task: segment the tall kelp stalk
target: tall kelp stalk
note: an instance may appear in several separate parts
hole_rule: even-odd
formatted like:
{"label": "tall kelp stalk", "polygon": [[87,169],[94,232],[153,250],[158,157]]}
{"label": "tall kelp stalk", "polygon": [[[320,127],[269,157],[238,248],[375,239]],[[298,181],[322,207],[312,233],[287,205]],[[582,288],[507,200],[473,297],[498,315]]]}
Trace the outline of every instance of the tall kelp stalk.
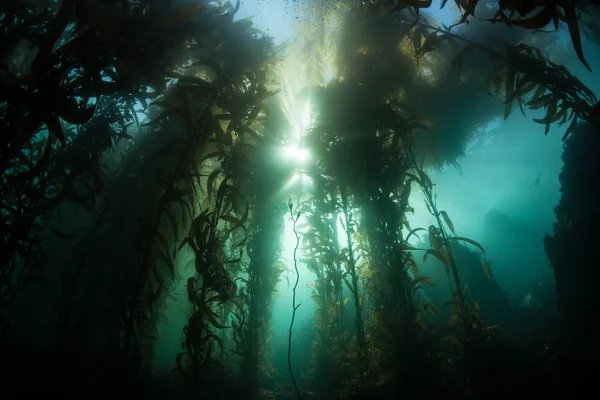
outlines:
{"label": "tall kelp stalk", "polygon": [[[456,307],[456,321],[465,331],[465,351],[467,341],[474,342],[478,332],[485,332],[476,308],[474,313],[468,312],[458,272],[449,248],[451,240],[462,240],[481,247],[470,239],[447,235],[442,220],[453,230],[449,216],[443,211],[439,211],[432,190],[433,184],[420,164],[416,164],[413,154],[416,144],[413,135],[426,133],[429,129],[408,111],[406,105],[397,101],[385,101],[377,98],[366,88],[351,82],[337,82],[322,90],[319,96],[321,113],[307,139],[311,152],[318,158],[313,172],[319,172],[322,179],[338,182],[340,195],[337,211],[344,216],[343,225],[347,233],[348,247],[344,262],[348,268],[343,280],[357,302],[355,326],[357,344],[356,365],[358,375],[344,388],[359,393],[371,393],[401,390],[408,382],[437,374],[435,360],[428,356],[433,353],[424,324],[417,295],[420,284],[430,283],[428,277],[419,276],[411,251],[418,250],[407,244],[410,237],[421,229],[410,229],[406,214],[412,211],[409,202],[413,182],[417,182],[425,194],[438,225],[429,227],[431,247],[426,254],[433,254],[445,261],[453,281],[455,297],[448,302]],[[368,265],[357,268],[351,236],[355,236]],[[363,334],[362,311],[366,302],[372,311]],[[352,119],[338,118],[359,107],[361,112],[350,112]],[[368,295],[365,302],[359,292],[361,287]],[[314,241],[324,241],[319,231]],[[355,209],[360,216],[355,220],[352,215]],[[368,344],[369,351],[361,345],[360,340]],[[469,357],[477,352],[468,351]]]}
{"label": "tall kelp stalk", "polygon": [[[339,183],[339,202],[333,210],[342,214],[348,245],[344,259],[346,270],[344,280],[356,303],[355,329],[357,344],[357,369],[355,389],[368,391],[371,379],[370,373],[381,373],[383,369],[391,369],[394,363],[408,362],[405,353],[414,348],[418,337],[413,306],[409,289],[411,280],[404,267],[401,230],[402,226],[401,218],[406,210],[409,190],[404,191],[405,203],[395,201],[402,197],[404,177],[400,172],[403,164],[408,165],[403,157],[403,135],[419,127],[400,117],[393,107],[374,96],[370,90],[352,82],[330,84],[321,94],[320,104],[321,114],[307,140],[312,153],[317,157],[315,171]],[[378,335],[387,331],[389,335],[384,341],[389,348],[377,345],[377,361],[367,362],[368,358],[364,328],[362,324],[362,297],[359,292],[359,277],[351,236],[363,232],[368,244],[368,261],[374,272],[367,283],[361,283],[369,289],[369,300],[377,311],[375,315]],[[360,210],[360,224],[353,218],[352,211],[355,207]],[[350,112],[352,119],[338,118],[356,107],[361,112]],[[381,366],[372,370],[375,365]]]}
{"label": "tall kelp stalk", "polygon": [[[249,260],[244,257],[243,247],[247,244],[250,212],[253,207],[252,220],[257,217],[257,193],[261,188],[253,187],[256,167],[261,140],[256,128],[256,119],[265,119],[268,107],[262,102],[275,93],[266,89],[266,65],[272,52],[272,42],[264,37],[254,38],[246,36],[251,25],[235,23],[226,39],[247,41],[247,50],[255,56],[246,67],[237,69],[240,63],[231,62],[234,54],[220,54],[211,66],[214,82],[223,89],[215,94],[211,126],[211,145],[204,150],[199,162],[206,178],[202,185],[206,195],[199,203],[200,214],[195,218],[187,237],[181,245],[187,245],[193,250],[197,276],[187,280],[188,299],[195,306],[185,331],[186,352],[178,354],[176,371],[190,384],[190,396],[197,397],[221,388],[213,382],[209,386],[207,381],[214,358],[210,355],[215,342],[222,346],[221,338],[211,329],[229,327],[229,321],[218,319],[218,315],[233,315],[233,339],[236,353],[241,356],[244,385],[249,384],[255,396],[258,394],[259,384],[258,364],[261,354],[255,351],[265,340],[267,304],[274,286],[278,279],[278,273],[272,276],[275,263],[262,267],[267,269],[265,276],[256,264],[256,241],[248,246]],[[236,280],[246,281],[246,294],[238,296]],[[231,313],[221,314],[219,310],[228,301],[236,307]],[[278,253],[271,251],[258,256],[274,259]],[[249,313],[248,327],[244,326],[246,318],[245,308]],[[238,301],[247,302],[243,306]]]}
{"label": "tall kelp stalk", "polygon": [[[437,196],[433,191],[434,184],[423,169],[424,154],[420,164],[417,163],[413,152],[409,147],[405,153],[408,168],[405,172],[407,179],[407,184],[417,183],[425,198],[425,205],[430,214],[435,218],[436,224],[426,228],[418,228],[410,230],[404,242],[404,248],[409,251],[406,255],[406,259],[413,271],[412,291],[414,295],[421,285],[432,285],[432,277],[420,275],[411,252],[421,250],[425,251],[423,258],[424,263],[430,254],[438,259],[444,267],[448,280],[448,284],[452,297],[445,302],[443,306],[451,306],[452,311],[446,325],[448,337],[455,347],[451,352],[453,369],[447,369],[448,376],[454,375],[454,390],[465,391],[472,391],[475,383],[471,381],[471,374],[484,357],[481,356],[487,349],[493,333],[488,326],[483,323],[480,313],[480,305],[466,295],[466,288],[462,283],[460,274],[453,252],[452,242],[457,241],[465,242],[476,246],[483,254],[483,273],[491,280],[491,274],[484,248],[477,242],[469,238],[454,236],[454,225],[446,211],[439,210],[437,204]],[[430,326],[423,320],[425,315],[438,314],[433,304],[420,302],[417,297],[415,303],[418,307],[418,320],[424,330],[432,330]],[[416,248],[408,244],[408,240],[419,231],[428,231],[428,239],[431,249]],[[455,335],[453,331],[457,329],[459,333]]]}
{"label": "tall kelp stalk", "polygon": [[339,195],[336,182],[325,177],[313,175],[314,186],[311,191],[312,198],[300,208],[307,222],[299,227],[305,231],[302,237],[303,264],[315,275],[316,280],[310,284],[311,298],[317,307],[315,313],[316,338],[313,342],[311,365],[309,372],[314,378],[317,385],[315,389],[333,396],[336,390],[340,390],[345,374],[345,365],[347,361],[350,337],[345,328],[346,307],[349,299],[344,297],[343,280],[347,274],[344,270],[344,256],[338,239]]}
{"label": "tall kelp stalk", "polygon": [[243,386],[247,391],[248,399],[260,399],[263,380],[270,375],[268,343],[272,296],[281,274],[286,268],[279,262],[280,238],[283,231],[283,218],[286,208],[272,198],[266,199],[258,195],[257,209],[253,213],[251,229],[251,234],[248,245],[248,255],[251,260],[246,269],[247,273],[245,298],[248,306],[248,316],[246,324],[234,337],[240,351]]}
{"label": "tall kelp stalk", "polygon": [[260,399],[264,381],[270,377],[271,373],[268,344],[272,297],[276,286],[285,267],[280,261],[280,243],[287,208],[280,198],[280,191],[288,172],[278,164],[278,159],[272,155],[277,151],[278,131],[269,120],[264,126],[264,135],[258,140],[251,170],[256,171],[249,178],[247,194],[253,206],[250,224],[248,228],[249,236],[247,244],[247,260],[243,276],[239,278],[245,285],[243,296],[247,316],[245,326],[235,326],[233,337],[236,344],[235,354],[240,357],[242,378],[241,385],[249,399]]}
{"label": "tall kelp stalk", "polygon": [[[213,169],[207,172],[207,190],[216,192],[218,197],[221,186],[213,188],[214,183],[229,179],[223,189],[231,203],[232,212],[241,214],[241,219],[235,220],[225,216],[240,236],[232,241],[228,246],[244,247],[245,252],[237,255],[235,264],[240,264],[242,269],[231,276],[237,284],[244,283],[237,293],[236,300],[243,310],[245,320],[233,319],[231,332],[233,348],[226,350],[235,355],[232,360],[240,362],[241,378],[240,389],[251,398],[259,398],[263,377],[269,374],[267,344],[271,297],[283,268],[279,261],[279,235],[282,229],[282,218],[286,207],[280,208],[277,195],[282,185],[283,173],[274,162],[272,145],[277,139],[277,134],[265,119],[273,105],[268,106],[269,98],[275,93],[266,89],[271,86],[275,53],[272,40],[258,33],[252,26],[251,21],[245,19],[234,23],[222,32],[222,25],[211,26],[216,30],[213,45],[224,49],[215,60],[212,73],[220,74],[221,68],[226,89],[223,94],[222,101],[217,101],[218,111],[215,116],[223,131],[214,140],[219,150],[207,153],[206,158],[214,164]],[[226,168],[232,168],[232,174],[228,179],[224,172]],[[224,155],[223,150],[230,148],[236,151]],[[244,56],[247,63],[239,63],[240,55]]]}
{"label": "tall kelp stalk", "polygon": [[347,256],[346,263],[346,274],[350,277],[349,281],[345,280],[346,284],[352,295],[355,308],[355,317],[357,344],[357,350],[360,362],[366,362],[366,346],[364,328],[361,306],[362,299],[359,290],[359,280],[357,262],[361,256],[356,257],[352,235],[356,222],[352,217],[352,212],[350,208],[349,199],[344,186],[340,185],[341,211],[343,215],[343,219],[339,217],[346,235],[346,249],[345,255]]}
{"label": "tall kelp stalk", "polygon": [[404,253],[402,232],[404,215],[408,206],[409,186],[406,182],[403,170],[404,158],[402,152],[404,145],[400,138],[408,133],[406,125],[393,127],[396,138],[392,139],[390,148],[386,146],[386,136],[377,137],[374,131],[363,131],[363,146],[370,146],[369,157],[362,160],[366,170],[360,190],[357,194],[357,205],[361,211],[360,231],[368,243],[370,268],[374,271],[368,285],[369,297],[374,309],[375,329],[384,339],[378,349],[376,357],[383,369],[393,373],[404,374],[416,360],[413,351],[418,349],[418,336],[414,306],[410,289],[411,278],[407,273],[407,266],[404,260]]}
{"label": "tall kelp stalk", "polygon": [[[386,356],[388,362],[401,356],[373,344],[379,350],[372,362],[366,350],[366,337],[362,319],[362,309],[366,297],[359,292],[370,286],[368,301],[377,311],[386,308],[386,313],[374,314],[383,317],[389,316],[388,321],[400,321],[399,314],[403,312],[408,327],[413,326],[412,332],[416,332],[416,326],[410,316],[412,308],[410,300],[406,293],[411,279],[405,278],[403,284],[402,271],[398,277],[389,275],[383,263],[393,252],[393,244],[397,237],[400,218],[388,215],[392,211],[378,202],[369,203],[380,195],[382,199],[390,196],[390,191],[380,192],[380,188],[383,184],[381,176],[388,166],[384,167],[381,148],[385,139],[379,132],[390,128],[382,120],[384,103],[376,85],[367,84],[369,80],[365,75],[369,70],[354,69],[356,64],[344,61],[338,63],[338,72],[346,76],[344,82],[332,84],[323,90],[315,90],[316,108],[320,110],[320,116],[307,138],[307,144],[316,159],[316,166],[311,175],[318,179],[333,180],[336,191],[341,194],[329,212],[335,215],[340,214],[342,223],[345,227],[347,249],[341,254],[346,270],[342,277],[355,303],[354,332],[357,346],[352,361],[352,378],[347,381],[344,389],[355,392],[369,393],[373,378],[372,373],[382,373],[389,365],[374,368]],[[353,237],[357,237],[361,226],[368,231],[361,247],[369,250],[368,259],[371,268],[382,275],[372,274],[368,282],[360,283],[361,279],[353,246]],[[326,225],[327,229],[316,229],[318,234],[313,245],[319,248],[330,243],[327,233],[332,229]],[[394,335],[410,335],[410,328],[399,330],[397,325],[383,328]],[[343,57],[348,44],[355,36],[349,34],[338,57]],[[395,168],[390,167],[383,179],[394,179],[391,175]],[[389,226],[387,221],[396,221],[396,228]],[[386,343],[393,344],[395,340],[388,336]],[[373,110],[373,104],[381,105],[380,110]],[[360,227],[357,221],[357,214],[361,214]],[[383,293],[390,294],[391,298],[384,298]],[[394,293],[401,295],[393,301]],[[396,256],[399,265],[401,252]],[[396,161],[391,153],[392,165]],[[333,223],[337,225],[337,218],[333,217]],[[317,261],[326,266],[327,262]],[[382,326],[379,320],[375,325]]]}
{"label": "tall kelp stalk", "polygon": [[[435,373],[424,338],[423,322],[416,295],[419,284],[425,282],[407,271],[417,269],[408,244],[403,237],[403,230],[412,231],[405,215],[412,210],[409,205],[410,190],[413,183],[411,151],[430,151],[433,143],[445,143],[430,129],[431,122],[417,119],[417,115],[409,105],[413,101],[420,102],[424,93],[448,90],[469,90],[455,80],[433,81],[418,78],[418,69],[405,49],[406,36],[414,29],[407,15],[388,17],[365,5],[350,11],[345,16],[337,33],[340,37],[335,69],[343,80],[314,91],[315,107],[320,113],[314,128],[307,138],[308,146],[317,159],[313,177],[322,176],[337,183],[341,195],[338,210],[347,229],[346,241],[350,250],[354,239],[364,258],[360,265],[347,252],[343,263],[347,266],[346,284],[355,301],[356,311],[360,318],[355,319],[356,339],[360,343],[363,312],[367,314],[364,336],[369,352],[356,352],[357,373],[345,388],[367,392],[401,389],[401,382]],[[460,118],[448,122],[452,134],[462,135],[487,119],[484,112],[481,119]],[[435,151],[433,159],[453,162],[461,150],[443,148],[441,152]],[[451,74],[441,59],[420,61],[436,73]],[[425,109],[425,115],[437,117],[436,110]],[[396,68],[402,68],[406,74],[393,73]]]}

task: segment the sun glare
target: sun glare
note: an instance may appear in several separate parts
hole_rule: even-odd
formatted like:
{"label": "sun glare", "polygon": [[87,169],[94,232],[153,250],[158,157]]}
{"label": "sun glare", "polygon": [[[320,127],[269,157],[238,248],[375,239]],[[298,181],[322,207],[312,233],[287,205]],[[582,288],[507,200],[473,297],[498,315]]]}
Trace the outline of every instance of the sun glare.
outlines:
{"label": "sun glare", "polygon": [[305,149],[300,148],[295,146],[288,146],[283,148],[284,156],[290,160],[301,164],[307,161],[310,157],[309,152]]}

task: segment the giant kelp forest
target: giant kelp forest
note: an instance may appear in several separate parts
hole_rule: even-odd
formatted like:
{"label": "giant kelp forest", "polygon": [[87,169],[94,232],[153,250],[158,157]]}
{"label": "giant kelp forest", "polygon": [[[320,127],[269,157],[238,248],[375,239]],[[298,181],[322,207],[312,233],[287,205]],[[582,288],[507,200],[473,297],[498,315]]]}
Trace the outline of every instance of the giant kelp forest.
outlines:
{"label": "giant kelp forest", "polygon": [[[156,0],[4,0],[0,6],[0,234],[0,389],[3,395],[57,394],[65,397],[255,399],[357,399],[415,397],[455,399],[524,398],[584,388],[599,353],[592,335],[598,313],[596,254],[597,115],[595,94],[565,67],[543,56],[556,42],[555,28],[565,31],[578,63],[592,70],[581,38],[598,39],[598,5],[572,0],[500,1],[454,0],[462,16],[454,26],[441,26],[426,14],[432,0],[331,1],[299,3],[302,19],[295,39],[278,46],[248,18],[236,18],[240,2]],[[505,119],[518,112],[539,123],[539,141],[560,135],[565,142],[562,199],[556,210],[557,223],[544,242],[556,279],[556,306],[560,316],[547,327],[537,309],[515,310],[494,278],[494,264],[476,237],[454,228],[458,218],[439,207],[436,186],[427,171],[457,167],[473,132],[495,119]],[[285,280],[293,292],[287,353],[274,353],[270,339],[276,287]],[[315,306],[308,368],[295,368],[296,311]],[[421,194],[434,224],[420,227],[411,222],[416,192]],[[311,274],[312,305],[295,298],[301,271]],[[293,259],[281,257],[282,238],[287,228],[294,237]],[[169,312],[179,304],[185,323],[176,328]],[[286,370],[274,369],[275,357],[285,357]],[[424,264],[437,266],[434,275],[421,273]]]}

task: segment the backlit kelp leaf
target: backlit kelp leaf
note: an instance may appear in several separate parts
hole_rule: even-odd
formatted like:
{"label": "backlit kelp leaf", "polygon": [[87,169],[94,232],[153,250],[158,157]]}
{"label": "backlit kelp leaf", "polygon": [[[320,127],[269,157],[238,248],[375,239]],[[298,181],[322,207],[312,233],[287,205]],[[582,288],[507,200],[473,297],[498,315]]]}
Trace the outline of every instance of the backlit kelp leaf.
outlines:
{"label": "backlit kelp leaf", "polygon": [[222,171],[219,169],[217,169],[210,174],[207,180],[207,197],[209,201],[212,197],[212,193],[214,189],[214,182],[216,178]]}
{"label": "backlit kelp leaf", "polygon": [[531,92],[538,84],[527,76],[523,75],[517,84],[517,87],[513,95],[514,98],[519,98]]}
{"label": "backlit kelp leaf", "polygon": [[508,67],[506,75],[505,86],[505,102],[504,119],[506,120],[509,116],[512,110],[512,106],[515,81],[516,75],[517,72],[515,68]]}
{"label": "backlit kelp leaf", "polygon": [[[590,72],[592,70],[584,57],[581,42],[581,37],[578,23],[578,19],[575,0],[564,0],[559,2],[548,3],[535,15],[521,19],[513,19],[512,17],[515,11],[519,10],[519,13],[523,16],[527,15],[535,9],[532,7],[523,8],[522,4],[518,7],[514,4],[507,3],[499,9],[491,20],[494,22],[503,22],[512,26],[516,26],[527,29],[540,30],[547,26],[550,22],[554,22],[554,28],[558,30],[558,21],[561,20],[567,23],[573,47],[579,59]],[[509,11],[512,13],[507,16],[504,11]],[[562,11],[558,8],[561,7]]]}
{"label": "backlit kelp leaf", "polygon": [[459,316],[458,314],[454,314],[448,319],[447,326],[449,328],[454,328],[460,325],[460,321]]}
{"label": "backlit kelp leaf", "polygon": [[491,280],[492,278],[492,276],[487,259],[485,261],[484,259],[483,270],[483,271],[487,278]]}
{"label": "backlit kelp leaf", "polygon": [[576,116],[574,116],[570,124],[562,138],[562,141],[565,141],[567,138],[575,129],[577,127],[578,119]]}
{"label": "backlit kelp leaf", "polygon": [[203,229],[205,224],[209,224],[210,219],[213,213],[208,211],[209,210],[205,210],[193,220],[192,225],[189,230],[187,240],[188,244],[194,244],[196,237],[201,238],[201,233]]}
{"label": "backlit kelp leaf", "polygon": [[424,53],[428,53],[432,51],[437,49],[444,41],[448,39],[448,36],[442,33],[438,35],[437,31],[435,34],[433,33],[429,35],[426,39],[425,43],[423,45],[423,51]]}
{"label": "backlit kelp leaf", "polygon": [[261,110],[261,106],[256,106],[252,108],[252,109],[245,119],[243,126],[247,127],[251,125],[255,122],[258,115]]}
{"label": "backlit kelp leaf", "polygon": [[430,225],[428,230],[429,234],[429,241],[431,245],[434,249],[438,250],[442,249],[443,244],[438,236],[438,229],[434,225]]}
{"label": "backlit kelp leaf", "polygon": [[421,50],[423,38],[424,38],[424,34],[427,33],[427,29],[425,26],[419,25],[413,30],[412,38],[415,56],[416,58],[419,55]]}
{"label": "backlit kelp leaf", "polygon": [[455,233],[453,224],[448,215],[446,212],[447,211],[440,211],[440,213],[444,219],[445,221],[452,233]]}
{"label": "backlit kelp leaf", "polygon": [[528,29],[542,29],[551,22],[556,12],[556,9],[554,5],[546,5],[539,13],[534,16],[528,18],[522,19],[511,19],[506,16],[503,11],[499,10],[496,14],[492,21],[497,22],[503,21],[507,24],[516,26]]}
{"label": "backlit kelp leaf", "polygon": [[410,231],[412,230],[412,228],[409,223],[407,218],[404,213],[403,215],[402,213],[402,223],[407,230]]}
{"label": "backlit kelp leaf", "polygon": [[247,205],[243,216],[240,218],[235,217],[231,215],[225,215],[221,216],[221,219],[229,222],[235,225],[229,229],[232,231],[239,228],[245,224],[247,220],[248,216],[249,209],[249,205]]}
{"label": "backlit kelp leaf", "polygon": [[429,204],[429,203],[425,197],[424,202],[428,211],[431,215],[435,215]]}
{"label": "backlit kelp leaf", "polygon": [[464,303],[459,300],[453,299],[454,300],[449,300],[444,303],[444,306],[448,306],[450,305],[454,307],[458,307],[462,308],[464,307]]}
{"label": "backlit kelp leaf", "polygon": [[409,232],[404,242],[406,248],[408,241],[413,234],[420,240],[420,238],[416,233],[416,232],[421,231],[427,231],[427,229],[423,228],[415,228]]}
{"label": "backlit kelp leaf", "polygon": [[446,266],[447,266],[451,265],[446,255],[443,251],[435,249],[428,249],[424,255],[423,259],[423,263],[427,261],[427,256],[430,254],[437,258],[440,261]]}
{"label": "backlit kelp leaf", "polygon": [[160,256],[167,265],[168,269],[172,279],[175,279],[175,267],[172,259],[168,253],[166,254],[161,250],[159,250],[159,252]]}
{"label": "backlit kelp leaf", "polygon": [[225,157],[227,154],[223,151],[219,150],[219,151],[212,152],[203,156],[200,161],[200,164],[207,160],[211,159],[212,158],[217,158],[218,160]]}
{"label": "backlit kelp leaf", "polygon": [[345,276],[343,279],[347,286],[350,291],[353,292],[355,291],[354,286],[352,283],[351,284]]}
{"label": "backlit kelp leaf", "polygon": [[417,180],[418,184],[426,189],[430,190],[432,189],[434,185],[432,181],[429,176],[425,173],[424,168],[425,153],[424,152],[421,161],[420,166],[417,170],[417,172],[421,180]]}
{"label": "backlit kelp leaf", "polygon": [[212,310],[209,305],[205,303],[203,306],[204,315],[209,322],[214,326],[220,329],[227,329],[231,327],[220,324],[217,319],[219,316],[213,311]]}
{"label": "backlit kelp leaf", "polygon": [[[470,15],[474,15],[475,10],[478,0],[455,0],[455,3],[459,11],[462,15],[460,21],[450,26],[449,29],[467,22],[467,20]],[[464,9],[464,14],[463,12]]]}
{"label": "backlit kelp leaf", "polygon": [[549,93],[539,97],[535,97],[525,104],[529,109],[536,110],[542,108],[547,107],[550,101],[555,97],[555,93]]}
{"label": "backlit kelp leaf", "polygon": [[456,237],[449,237],[448,240],[456,240],[465,242],[471,244],[475,246],[480,250],[482,251],[484,258],[483,268],[484,270],[485,275],[490,279],[492,279],[485,251],[482,245],[475,241],[471,239],[463,237],[458,237],[454,236]]}
{"label": "backlit kelp leaf", "polygon": [[590,67],[584,57],[583,52],[581,41],[580,31],[578,25],[578,17],[576,11],[575,5],[575,0],[564,0],[562,4],[564,12],[564,20],[567,24],[569,29],[570,35],[574,49],[579,59],[584,65],[588,70],[592,71]]}
{"label": "backlit kelp leaf", "polygon": [[402,213],[401,218],[401,223],[408,224],[408,220],[403,220],[403,218],[406,218],[404,212],[408,207],[408,203],[411,190],[411,184],[410,186],[411,181],[409,180],[403,187],[402,192],[399,203],[399,209]]}
{"label": "backlit kelp leaf", "polygon": [[531,101],[534,101],[539,99],[543,97],[545,92],[547,88],[545,85],[540,84],[534,93]]}
{"label": "backlit kelp leaf", "polygon": [[433,278],[429,276],[419,276],[412,280],[410,284],[413,285],[417,285],[415,284],[421,283],[427,286],[437,286],[437,284],[433,283]]}
{"label": "backlit kelp leaf", "polygon": [[167,254],[169,254],[170,253],[168,243],[164,235],[160,232],[155,231],[155,236],[154,236],[158,241],[162,247],[162,250]]}
{"label": "backlit kelp leaf", "polygon": [[408,262],[412,272],[415,279],[419,277],[420,275],[416,261],[414,258],[413,254],[410,252],[409,253],[407,259]]}
{"label": "backlit kelp leaf", "polygon": [[565,107],[559,110],[552,115],[551,116],[549,112],[547,112],[547,116],[541,119],[533,119],[534,122],[541,124],[550,124],[555,123],[561,121],[563,124],[568,117],[568,109]]}
{"label": "backlit kelp leaf", "polygon": [[437,308],[430,302],[427,302],[422,304],[423,311],[424,311],[426,315],[436,316],[440,314]]}
{"label": "backlit kelp leaf", "polygon": [[344,221],[340,215],[339,217],[339,222],[341,225],[344,231],[347,231],[345,222]]}
{"label": "backlit kelp leaf", "polygon": [[545,118],[541,119],[534,119],[534,122],[545,124],[545,134],[547,135],[550,129],[550,125],[554,122],[558,121],[566,113],[566,109],[562,109],[563,113],[557,111],[557,106],[559,101],[561,100],[559,96],[554,96],[550,98],[546,106],[546,114]]}
{"label": "backlit kelp leaf", "polygon": [[101,72],[113,81],[115,82],[119,80],[119,77],[116,71],[111,68],[104,68]]}
{"label": "backlit kelp leaf", "polygon": [[449,240],[457,240],[466,242],[471,244],[479,248],[485,256],[485,251],[481,244],[471,239],[463,237],[450,237]]}
{"label": "backlit kelp leaf", "polygon": [[241,127],[240,133],[244,134],[244,133],[248,134],[255,139],[259,139],[260,137],[260,135],[254,130],[247,126],[242,126],[244,127]]}
{"label": "backlit kelp leaf", "polygon": [[232,2],[219,2],[221,8],[225,9],[225,12],[223,12],[219,15],[227,16],[227,21],[228,23],[232,23],[235,15],[238,11],[240,7],[240,0],[237,0],[237,1],[234,7],[231,3]]}
{"label": "backlit kelp leaf", "polygon": [[410,132],[417,131],[422,130],[420,131],[425,131],[429,134],[431,134],[430,130],[433,126],[434,125],[432,121],[428,120],[420,119],[412,119],[409,124],[406,130]]}
{"label": "backlit kelp leaf", "polygon": [[225,199],[227,191],[233,186],[227,185],[227,181],[231,179],[227,175],[221,182],[218,189],[216,196],[216,200],[219,202]]}
{"label": "backlit kelp leaf", "polygon": [[183,198],[179,201],[180,209],[181,207],[182,223],[182,228],[186,230],[187,222],[187,218],[185,212],[187,210],[189,218],[193,220],[193,212],[191,207],[188,202],[184,199]]}
{"label": "backlit kelp leaf", "polygon": [[176,242],[178,241],[178,225],[176,221],[176,219],[173,213],[170,209],[166,208],[165,208],[164,212],[168,220],[168,224],[169,222],[173,231],[173,236]]}
{"label": "backlit kelp leaf", "polygon": [[368,271],[366,267],[363,270],[362,274],[361,272],[361,277],[364,279],[369,279],[375,275],[377,271],[374,269],[368,269]]}

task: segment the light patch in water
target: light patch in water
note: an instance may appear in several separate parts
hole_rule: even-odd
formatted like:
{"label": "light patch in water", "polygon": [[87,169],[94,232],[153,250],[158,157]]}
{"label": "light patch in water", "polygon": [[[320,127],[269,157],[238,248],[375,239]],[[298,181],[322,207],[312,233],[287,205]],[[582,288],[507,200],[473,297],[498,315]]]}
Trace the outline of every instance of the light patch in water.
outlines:
{"label": "light patch in water", "polygon": [[309,152],[305,149],[300,148],[295,146],[288,146],[283,148],[283,152],[286,157],[294,161],[299,163],[303,163],[307,161],[310,157]]}

